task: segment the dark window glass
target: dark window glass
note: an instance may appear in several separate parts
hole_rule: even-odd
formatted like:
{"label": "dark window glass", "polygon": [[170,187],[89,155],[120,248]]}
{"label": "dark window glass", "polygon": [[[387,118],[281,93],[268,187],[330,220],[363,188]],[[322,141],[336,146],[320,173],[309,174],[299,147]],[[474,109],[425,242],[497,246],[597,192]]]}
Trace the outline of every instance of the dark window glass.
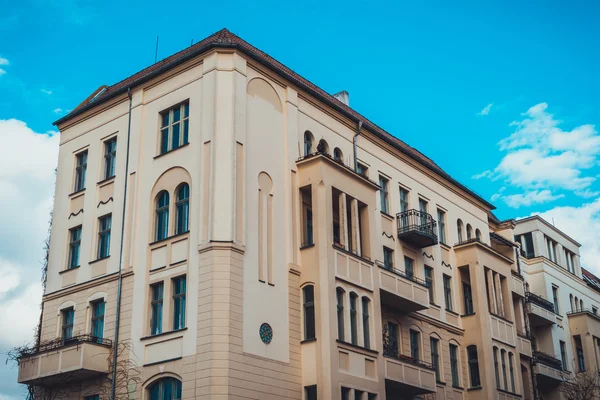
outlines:
{"label": "dark window glass", "polygon": [[435,303],[434,298],[434,288],[433,283],[434,277],[433,270],[430,266],[425,266],[424,269],[425,276],[425,280],[428,290],[430,303]]}
{"label": "dark window glass", "polygon": [[156,234],[155,241],[162,240],[168,237],[169,203],[169,193],[166,191],[162,191],[157,195],[156,210]]}
{"label": "dark window glass", "polygon": [[438,231],[439,241],[442,243],[446,243],[445,228],[445,217],[446,213],[438,208],[437,212],[438,226]]}
{"label": "dark window glass", "polygon": [[393,269],[394,263],[394,251],[391,249],[384,246],[383,248],[384,262],[384,267],[387,269]]}
{"label": "dark window glass", "polygon": [[80,264],[80,248],[81,242],[82,226],[74,227],[70,231],[69,255],[68,268],[70,269],[78,267]]}
{"label": "dark window glass", "polygon": [[344,400],[350,400],[350,389],[348,388],[342,387],[341,390],[341,399]]}
{"label": "dark window glass", "polygon": [[86,180],[87,162],[88,152],[84,151],[76,155],[76,167],[75,182],[74,193],[85,189],[86,185]]}
{"label": "dark window glass", "polygon": [[416,360],[420,359],[420,353],[419,344],[420,336],[419,332],[414,330],[410,330],[410,345],[411,357]]}
{"label": "dark window glass", "polygon": [[507,374],[506,357],[506,352],[505,350],[501,350],[501,354],[502,370],[504,386],[504,390],[508,390]]}
{"label": "dark window glass", "polygon": [[368,349],[370,348],[370,325],[369,310],[369,306],[370,302],[368,298],[364,297],[362,298],[363,326],[363,331],[364,347]]}
{"label": "dark window glass", "polygon": [[382,176],[379,177],[380,193],[380,205],[381,211],[387,214],[389,214],[388,190],[388,183],[389,183],[388,179],[387,179]]}
{"label": "dark window glass", "polygon": [[189,200],[190,190],[188,184],[184,183],[179,188],[177,192],[176,213],[176,219],[175,234],[180,234],[189,231]]}
{"label": "dark window glass", "polygon": [[350,293],[350,313],[351,335],[351,344],[358,345],[357,328],[357,312],[356,308],[357,304],[357,295],[354,293]]}
{"label": "dark window glass", "polygon": [[105,303],[103,299],[95,301],[91,304],[92,312],[92,330],[91,332],[92,336],[99,339],[103,339],[104,323]]}
{"label": "dark window glass", "polygon": [[340,288],[338,288],[336,293],[337,301],[337,315],[338,335],[338,339],[345,342],[344,321],[344,291]]}
{"label": "dark window glass", "polygon": [[116,158],[116,153],[117,141],[116,137],[105,141],[104,146],[105,144],[104,161],[105,165],[104,172],[104,179],[108,179],[115,176]]}
{"label": "dark window glass", "polygon": [[510,373],[511,391],[512,393],[516,393],[515,383],[514,376],[514,368],[513,366],[514,362],[514,358],[513,353],[509,353],[509,367]]}
{"label": "dark window glass", "polygon": [[180,277],[173,280],[173,330],[182,329],[185,327],[186,303],[186,276]]}
{"label": "dark window glass", "polygon": [[453,310],[452,305],[452,300],[451,281],[451,277],[447,275],[443,275],[444,294],[445,302],[445,306],[447,310],[451,311]]}
{"label": "dark window glass", "polygon": [[567,366],[567,362],[566,343],[563,341],[559,341],[560,346],[561,360],[562,364],[562,368],[565,372],[566,371],[568,370]]}
{"label": "dark window glass", "polygon": [[303,389],[305,389],[305,400],[317,400],[317,386],[315,385],[311,385],[313,386],[307,386]]}
{"label": "dark window glass", "polygon": [[553,301],[554,307],[554,312],[557,314],[559,314],[559,309],[558,292],[558,288],[554,286],[552,288]]}
{"label": "dark window glass", "polygon": [[315,315],[314,292],[314,286],[308,285],[303,288],[303,292],[304,302],[303,306],[304,308],[304,339],[312,339],[316,337],[315,328]]}
{"label": "dark window glass", "polygon": [[182,396],[182,386],[181,381],[174,378],[164,378],[159,380],[154,383],[148,388],[149,396],[149,400],[180,400]]}
{"label": "dark window glass", "polygon": [[110,253],[111,229],[112,219],[111,214],[109,214],[100,218],[99,219],[99,234],[98,255],[98,259],[109,257]]}
{"label": "dark window glass", "polygon": [[404,259],[405,268],[405,272],[406,276],[410,279],[412,279],[414,275],[414,260],[410,258],[405,256]]}
{"label": "dark window glass", "polygon": [[151,286],[151,319],[150,323],[151,327],[151,335],[156,335],[162,333],[162,319],[163,297],[163,290],[164,286],[162,282],[160,282]]}
{"label": "dark window glass", "polygon": [[495,346],[493,349],[494,366],[495,376],[496,385],[497,389],[501,389],[500,384],[500,379],[498,357],[498,350]]}
{"label": "dark window glass", "polygon": [[160,153],[162,154],[180,147],[183,145],[188,143],[189,133],[189,103],[183,103],[161,113],[160,144]]}
{"label": "dark window glass", "polygon": [[450,363],[452,380],[452,385],[456,387],[460,386],[459,378],[459,374],[458,351],[458,346],[451,344],[449,346],[450,359]]}
{"label": "dark window glass", "polygon": [[73,337],[74,313],[74,308],[70,307],[61,311],[62,317],[62,339],[66,341]]}
{"label": "dark window glass", "polygon": [[439,340],[435,338],[430,338],[431,358],[431,362],[435,370],[436,375],[436,379],[438,382],[441,381],[440,367],[439,360]]}
{"label": "dark window glass", "polygon": [[468,360],[470,381],[471,387],[477,387],[481,386],[478,362],[478,358],[477,349],[475,345],[467,346],[467,354]]}
{"label": "dark window glass", "polygon": [[472,294],[471,285],[465,282],[463,282],[464,301],[465,313],[466,315],[470,315],[474,313],[473,301]]}

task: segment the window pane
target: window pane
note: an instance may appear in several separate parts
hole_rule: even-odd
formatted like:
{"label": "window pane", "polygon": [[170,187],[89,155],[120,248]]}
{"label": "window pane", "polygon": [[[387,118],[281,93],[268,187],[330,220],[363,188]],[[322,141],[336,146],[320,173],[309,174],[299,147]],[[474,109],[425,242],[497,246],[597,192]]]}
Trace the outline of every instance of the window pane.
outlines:
{"label": "window pane", "polygon": [[180,125],[181,124],[177,123],[172,126],[172,138],[171,149],[175,149],[179,147],[180,145]]}
{"label": "window pane", "polygon": [[162,114],[162,127],[167,127],[169,124],[169,112],[166,112]]}
{"label": "window pane", "polygon": [[160,153],[166,153],[169,149],[168,150],[169,143],[168,128],[165,128],[161,130],[161,146]]}
{"label": "window pane", "polygon": [[189,120],[185,120],[184,123],[183,140],[183,144],[187,144],[189,141]]}

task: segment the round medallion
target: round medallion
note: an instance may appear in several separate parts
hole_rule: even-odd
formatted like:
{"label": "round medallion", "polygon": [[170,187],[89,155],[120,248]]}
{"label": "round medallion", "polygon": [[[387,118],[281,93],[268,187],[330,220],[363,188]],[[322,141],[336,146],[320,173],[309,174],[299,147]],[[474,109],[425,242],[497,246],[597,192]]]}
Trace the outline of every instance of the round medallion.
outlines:
{"label": "round medallion", "polygon": [[271,326],[267,323],[263,323],[260,327],[259,331],[260,337],[263,342],[263,343],[268,344],[272,341],[273,335],[273,331]]}

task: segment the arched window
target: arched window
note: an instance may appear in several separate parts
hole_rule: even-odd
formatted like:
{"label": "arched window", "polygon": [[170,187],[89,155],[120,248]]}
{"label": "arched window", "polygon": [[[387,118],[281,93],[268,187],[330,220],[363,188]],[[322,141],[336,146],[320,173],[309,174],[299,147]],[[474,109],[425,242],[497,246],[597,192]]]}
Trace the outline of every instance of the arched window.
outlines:
{"label": "arched window", "polygon": [[366,297],[362,297],[362,315],[363,331],[364,347],[370,350],[370,327],[369,308],[370,300]]}
{"label": "arched window", "polygon": [[481,386],[479,370],[478,361],[477,347],[475,345],[471,345],[467,347],[467,355],[469,370],[470,383],[471,387],[477,387]]}
{"label": "arched window", "polygon": [[307,130],[304,134],[304,154],[305,156],[309,155],[313,153],[313,135],[308,131]]}
{"label": "arched window", "polygon": [[164,239],[168,237],[169,213],[169,193],[166,191],[162,191],[157,195],[156,206],[156,232],[155,239],[156,241]]}
{"label": "arched window", "polygon": [[481,240],[481,231],[478,229],[477,228],[475,232],[476,238],[477,240]]}
{"label": "arched window", "polygon": [[472,235],[473,233],[472,228],[470,224],[467,224],[466,231],[467,236],[467,240],[468,240],[472,239],[473,235]]}
{"label": "arched window", "polygon": [[498,348],[494,346],[493,349],[494,368],[495,372],[495,377],[496,385],[497,389],[501,389],[500,382],[499,366],[498,361]]}
{"label": "arched window", "polygon": [[516,389],[514,375],[514,356],[512,352],[508,352],[509,361],[510,381],[511,385],[511,389],[512,393],[516,393]]}
{"label": "arched window", "polygon": [[506,350],[502,349],[501,352],[502,371],[503,377],[504,390],[508,390],[507,372],[506,359]]}
{"label": "arched window", "polygon": [[345,293],[342,288],[338,287],[336,290],[337,304],[337,315],[338,335],[338,339],[345,342],[344,323],[344,301]]}
{"label": "arched window", "polygon": [[321,139],[318,144],[317,147],[317,152],[323,154],[329,154],[329,147],[327,142],[323,139]]}
{"label": "arched window", "polygon": [[190,193],[189,186],[186,182],[179,187],[177,192],[176,213],[176,219],[175,234],[180,234],[189,231],[189,197]]}
{"label": "arched window", "polygon": [[182,395],[182,383],[177,379],[170,377],[166,378],[160,379],[155,382],[148,388],[149,400],[176,400],[181,399]]}
{"label": "arched window", "polygon": [[304,340],[316,338],[315,327],[315,315],[314,292],[314,285],[308,285],[303,288],[303,298],[304,320]]}
{"label": "arched window", "polygon": [[583,300],[580,300],[580,304],[579,311],[583,311],[584,309]]}
{"label": "arched window", "polygon": [[457,225],[458,241],[459,243],[463,241],[463,223],[461,219],[458,219],[457,221]]}
{"label": "arched window", "polygon": [[334,160],[339,162],[343,162],[343,154],[341,150],[337,147],[336,147],[333,152]]}
{"label": "arched window", "polygon": [[352,292],[350,294],[350,314],[351,336],[351,343],[354,345],[358,345],[357,326],[357,299],[358,297],[356,293]]}
{"label": "arched window", "polygon": [[575,311],[579,311],[579,300],[577,296],[576,295],[574,299],[575,307]]}
{"label": "arched window", "polygon": [[570,300],[571,312],[574,312],[575,310],[574,299],[572,294],[569,295]]}

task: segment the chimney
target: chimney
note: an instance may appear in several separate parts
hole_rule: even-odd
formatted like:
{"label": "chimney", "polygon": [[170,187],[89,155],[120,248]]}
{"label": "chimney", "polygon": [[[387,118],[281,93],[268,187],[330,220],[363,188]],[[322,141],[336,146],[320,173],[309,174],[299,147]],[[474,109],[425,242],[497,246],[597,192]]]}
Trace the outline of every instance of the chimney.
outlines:
{"label": "chimney", "polygon": [[334,97],[346,105],[349,106],[349,94],[347,91],[343,90],[335,94],[333,94],[333,98]]}

